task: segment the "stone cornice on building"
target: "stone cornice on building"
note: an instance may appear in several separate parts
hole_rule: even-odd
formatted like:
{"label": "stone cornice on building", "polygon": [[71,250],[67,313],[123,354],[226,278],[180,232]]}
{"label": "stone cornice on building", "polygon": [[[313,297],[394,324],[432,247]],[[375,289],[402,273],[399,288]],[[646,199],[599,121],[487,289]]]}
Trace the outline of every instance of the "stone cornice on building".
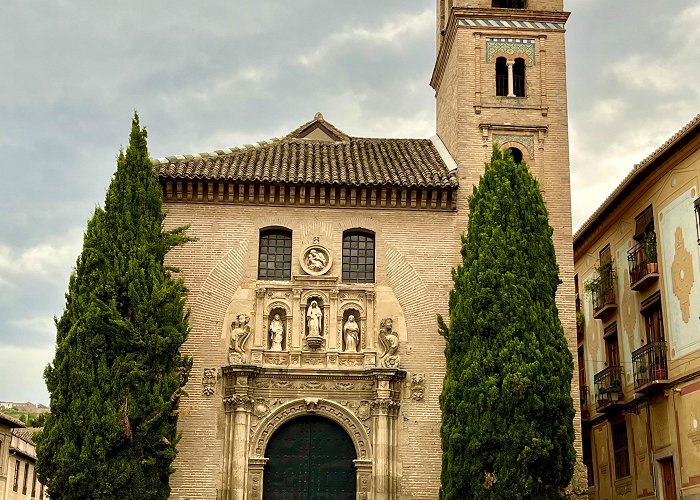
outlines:
{"label": "stone cornice on building", "polygon": [[700,147],[700,113],[640,163],[635,166],[632,170],[582,226],[574,233],[574,248],[575,260],[579,259],[599,236],[605,233],[613,222],[605,222],[617,220],[611,216],[613,212],[625,210],[631,195],[647,182],[654,182],[658,178],[662,176],[684,157],[682,155],[675,161],[669,161],[684,150],[689,144],[696,143],[692,148],[687,148],[688,154]]}
{"label": "stone cornice on building", "polygon": [[[450,13],[450,18],[442,34],[443,39],[440,45],[430,83],[431,87],[437,92],[441,83],[444,72],[458,28],[481,29],[496,34],[504,31],[511,32],[514,28],[525,32],[532,32],[533,36],[540,36],[547,32],[563,32],[570,13],[557,11],[539,11],[515,9],[499,9],[498,16],[498,21],[493,20],[495,10],[486,8],[453,7]],[[484,26],[471,26],[461,23],[469,20],[482,21]],[[509,22],[514,24],[502,26],[499,22]]]}

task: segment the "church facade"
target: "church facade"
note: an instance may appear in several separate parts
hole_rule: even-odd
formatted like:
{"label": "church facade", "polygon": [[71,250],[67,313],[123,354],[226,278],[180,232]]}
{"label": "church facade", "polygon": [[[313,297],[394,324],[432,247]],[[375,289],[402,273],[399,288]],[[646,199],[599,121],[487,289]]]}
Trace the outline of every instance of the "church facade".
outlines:
{"label": "church facade", "polygon": [[190,224],[189,234],[198,239],[169,253],[169,263],[180,268],[189,291],[191,333],[182,351],[195,361],[178,414],[182,436],[171,482],[173,498],[245,499],[280,498],[391,499],[435,499],[438,495],[441,463],[439,398],[444,374],[444,342],[437,330],[437,314],[447,315],[452,268],[460,262],[460,237],[467,225],[467,197],[483,171],[494,141],[527,163],[539,179],[549,211],[563,284],[559,288],[558,307],[573,352],[576,348],[568,158],[564,39],[566,18],[562,0],[439,0],[437,7],[438,52],[432,80],[437,102],[437,135],[431,139],[374,139],[350,136],[319,115],[282,138],[233,149],[153,160],[163,188],[168,227]]}

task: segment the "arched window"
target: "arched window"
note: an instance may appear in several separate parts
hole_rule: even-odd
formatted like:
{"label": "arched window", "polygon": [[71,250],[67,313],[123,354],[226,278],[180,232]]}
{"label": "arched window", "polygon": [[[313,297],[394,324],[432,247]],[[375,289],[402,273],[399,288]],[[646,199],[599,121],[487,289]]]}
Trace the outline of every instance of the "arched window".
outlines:
{"label": "arched window", "polygon": [[292,231],[282,228],[260,230],[259,252],[258,279],[265,280],[291,280],[292,244]]}
{"label": "arched window", "polygon": [[496,96],[508,96],[508,75],[507,62],[505,57],[498,57],[496,60]]}
{"label": "arched window", "polygon": [[343,232],[342,263],[342,277],[344,282],[365,283],[372,283],[375,279],[374,269],[375,259],[375,246],[374,235],[370,232],[359,230],[353,230]]}
{"label": "arched window", "polygon": [[522,153],[519,149],[515,147],[508,148],[511,153],[515,163],[518,164],[522,163],[523,158],[523,154]]}
{"label": "arched window", "polygon": [[492,8],[501,8],[522,9],[526,9],[526,0],[492,0]]}
{"label": "arched window", "polygon": [[525,97],[525,60],[522,58],[516,58],[513,67],[513,90],[516,97]]}

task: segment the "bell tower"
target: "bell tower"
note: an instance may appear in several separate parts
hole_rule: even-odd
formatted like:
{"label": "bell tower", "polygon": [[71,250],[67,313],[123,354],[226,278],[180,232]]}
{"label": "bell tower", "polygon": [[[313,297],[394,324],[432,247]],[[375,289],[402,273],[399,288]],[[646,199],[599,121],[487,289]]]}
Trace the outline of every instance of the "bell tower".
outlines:
{"label": "bell tower", "polygon": [[[565,24],[570,14],[564,11],[563,0],[437,0],[436,32],[437,38],[437,54],[431,84],[436,94],[436,126],[437,134],[457,164],[461,195],[456,208],[467,217],[467,197],[483,173],[485,162],[489,162],[493,143],[512,151],[516,161],[524,160],[539,181],[549,213],[549,221],[554,230],[554,242],[562,283],[558,290],[557,300],[560,316],[571,352],[576,353],[575,295],[573,282],[572,226],[571,219],[565,44]],[[580,417],[577,410],[574,424],[577,434],[575,446],[581,460]],[[578,411],[579,391],[576,376],[572,381],[572,398]]]}

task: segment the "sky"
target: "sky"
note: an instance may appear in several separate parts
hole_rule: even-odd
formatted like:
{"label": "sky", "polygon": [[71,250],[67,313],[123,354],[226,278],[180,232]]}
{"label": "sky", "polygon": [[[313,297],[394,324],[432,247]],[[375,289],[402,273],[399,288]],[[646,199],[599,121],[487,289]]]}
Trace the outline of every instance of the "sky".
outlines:
{"label": "sky", "polygon": [[[133,111],[137,110],[148,132],[151,157],[217,150],[284,135],[319,112],[349,135],[377,137],[429,137],[435,134],[434,95],[429,83],[435,59],[434,0],[280,1],[167,0],[104,2],[81,0],[2,0],[0,10],[0,170],[3,179],[0,206],[0,401],[50,402],[41,373],[54,355],[55,333],[53,317],[61,314],[69,276],[80,251],[84,227],[95,206],[102,204],[120,146],[126,145]],[[565,0],[565,8],[572,13],[567,25],[570,155],[574,228],[579,227],[633,167],[700,112],[700,64],[700,4],[691,0]]]}

